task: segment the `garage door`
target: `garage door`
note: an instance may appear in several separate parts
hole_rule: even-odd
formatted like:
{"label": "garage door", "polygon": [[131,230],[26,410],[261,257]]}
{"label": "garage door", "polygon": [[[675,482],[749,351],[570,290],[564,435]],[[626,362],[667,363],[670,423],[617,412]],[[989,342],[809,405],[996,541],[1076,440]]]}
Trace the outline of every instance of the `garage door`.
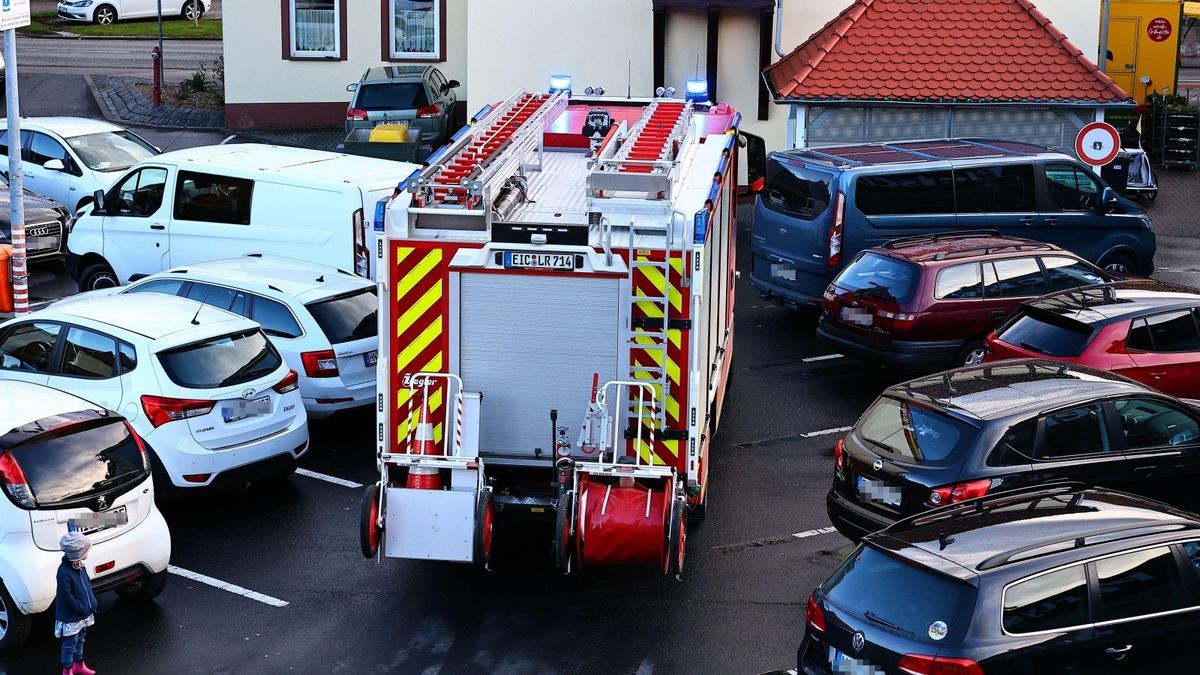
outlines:
{"label": "garage door", "polygon": [[568,426],[574,442],[589,399],[593,373],[599,373],[601,383],[617,378],[619,345],[618,279],[487,274],[462,274],[460,288],[459,370],[466,390],[482,392],[479,447],[482,454],[535,458],[535,448],[541,448],[545,459],[552,457],[550,409],[559,410],[559,426]]}

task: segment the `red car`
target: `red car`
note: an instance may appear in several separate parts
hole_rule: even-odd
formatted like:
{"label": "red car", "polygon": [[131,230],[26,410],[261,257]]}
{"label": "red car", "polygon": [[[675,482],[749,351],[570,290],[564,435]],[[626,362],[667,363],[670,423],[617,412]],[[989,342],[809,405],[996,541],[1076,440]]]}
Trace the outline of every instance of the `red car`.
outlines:
{"label": "red car", "polygon": [[908,370],[936,370],[981,362],[985,337],[1026,300],[1055,291],[1109,282],[1114,277],[1079,257],[1050,244],[988,232],[947,234],[895,239],[882,246],[864,250],[841,271],[824,293],[822,314],[817,331],[818,338],[840,352],[861,360]]}
{"label": "red car", "polygon": [[1053,294],[1025,303],[1016,314],[987,338],[984,361],[1013,358],[1036,357],[1081,364],[1120,374],[1177,397],[1200,398],[1200,290],[1149,280],[1129,280],[1106,285]]}

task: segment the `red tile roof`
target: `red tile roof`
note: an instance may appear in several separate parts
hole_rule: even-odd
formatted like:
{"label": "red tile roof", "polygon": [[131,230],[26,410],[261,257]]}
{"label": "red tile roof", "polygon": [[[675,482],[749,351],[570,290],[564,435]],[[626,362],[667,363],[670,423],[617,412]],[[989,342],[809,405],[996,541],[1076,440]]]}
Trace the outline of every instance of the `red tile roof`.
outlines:
{"label": "red tile roof", "polygon": [[869,101],[971,103],[1111,103],[1128,101],[1130,97],[1085,56],[1029,0],[858,0],[788,55],[763,71],[776,101]]}

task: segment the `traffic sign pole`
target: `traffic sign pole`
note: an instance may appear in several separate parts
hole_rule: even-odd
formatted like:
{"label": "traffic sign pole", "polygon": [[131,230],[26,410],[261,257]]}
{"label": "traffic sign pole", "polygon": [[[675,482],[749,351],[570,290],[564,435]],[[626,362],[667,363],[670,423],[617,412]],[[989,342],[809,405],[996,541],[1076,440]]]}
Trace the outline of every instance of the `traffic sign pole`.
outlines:
{"label": "traffic sign pole", "polygon": [[7,111],[8,139],[8,167],[10,202],[11,244],[12,252],[10,264],[15,315],[28,314],[29,303],[23,199],[23,173],[21,156],[19,103],[17,81],[16,34],[14,29],[3,30],[4,44],[3,50],[7,70],[5,88]]}

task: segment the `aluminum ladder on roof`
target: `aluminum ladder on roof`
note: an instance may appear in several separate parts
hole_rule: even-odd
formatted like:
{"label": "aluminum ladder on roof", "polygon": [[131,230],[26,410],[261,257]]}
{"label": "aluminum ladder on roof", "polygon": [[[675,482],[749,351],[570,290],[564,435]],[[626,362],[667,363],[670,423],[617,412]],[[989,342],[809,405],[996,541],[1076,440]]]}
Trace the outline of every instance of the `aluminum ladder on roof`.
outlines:
{"label": "aluminum ladder on roof", "polygon": [[645,198],[671,200],[674,185],[678,178],[677,164],[685,146],[696,138],[691,122],[693,109],[690,101],[659,99],[649,104],[621,143],[606,144],[594,161],[588,180],[589,194],[593,197],[608,197],[617,194],[637,193]]}

